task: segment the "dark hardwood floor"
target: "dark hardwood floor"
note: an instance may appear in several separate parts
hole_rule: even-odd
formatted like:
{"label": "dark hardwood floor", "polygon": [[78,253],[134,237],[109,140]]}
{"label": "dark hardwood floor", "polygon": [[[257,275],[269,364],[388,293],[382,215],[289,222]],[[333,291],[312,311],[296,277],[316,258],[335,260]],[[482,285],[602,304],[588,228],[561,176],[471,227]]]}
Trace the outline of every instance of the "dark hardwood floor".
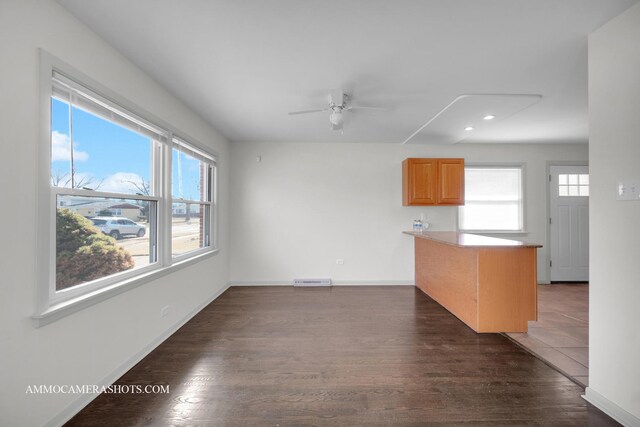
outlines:
{"label": "dark hardwood floor", "polygon": [[248,426],[324,425],[331,426],[378,426],[442,424],[501,425],[617,425],[613,420],[581,398],[583,389],[500,334],[477,334],[414,287],[344,287],[303,289],[288,287],[235,287],[228,290],[121,378],[116,384],[169,384],[170,394],[102,394],[67,424],[72,426],[135,425],[164,426]]}

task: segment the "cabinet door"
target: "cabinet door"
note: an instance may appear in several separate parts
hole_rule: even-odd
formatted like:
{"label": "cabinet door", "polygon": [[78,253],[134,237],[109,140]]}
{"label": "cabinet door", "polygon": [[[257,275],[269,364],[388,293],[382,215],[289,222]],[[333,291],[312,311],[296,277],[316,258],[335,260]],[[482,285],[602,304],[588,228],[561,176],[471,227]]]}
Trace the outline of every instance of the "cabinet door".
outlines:
{"label": "cabinet door", "polygon": [[436,204],[437,198],[437,159],[431,159],[409,158],[403,162],[403,205],[432,205]]}
{"label": "cabinet door", "polygon": [[439,178],[438,185],[437,204],[442,205],[464,205],[464,159],[438,159],[438,172]]}

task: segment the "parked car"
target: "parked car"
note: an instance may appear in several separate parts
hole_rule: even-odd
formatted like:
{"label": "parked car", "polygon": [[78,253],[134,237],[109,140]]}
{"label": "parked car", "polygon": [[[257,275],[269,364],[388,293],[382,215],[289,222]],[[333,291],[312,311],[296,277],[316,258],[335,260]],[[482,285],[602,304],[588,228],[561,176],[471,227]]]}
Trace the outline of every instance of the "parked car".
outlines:
{"label": "parked car", "polygon": [[106,234],[117,240],[126,235],[134,235],[138,237],[143,237],[146,232],[146,227],[127,218],[119,217],[95,217],[90,219],[96,227]]}

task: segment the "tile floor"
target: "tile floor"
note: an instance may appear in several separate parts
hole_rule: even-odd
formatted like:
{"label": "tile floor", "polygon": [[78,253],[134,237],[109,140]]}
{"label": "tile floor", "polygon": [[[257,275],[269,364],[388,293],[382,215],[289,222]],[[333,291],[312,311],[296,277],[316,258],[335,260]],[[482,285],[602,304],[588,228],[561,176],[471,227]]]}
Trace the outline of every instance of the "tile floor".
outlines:
{"label": "tile floor", "polygon": [[538,321],[529,323],[529,333],[509,333],[508,336],[539,357],[565,374],[584,387],[588,386],[588,284],[553,284],[551,285],[538,285]]}

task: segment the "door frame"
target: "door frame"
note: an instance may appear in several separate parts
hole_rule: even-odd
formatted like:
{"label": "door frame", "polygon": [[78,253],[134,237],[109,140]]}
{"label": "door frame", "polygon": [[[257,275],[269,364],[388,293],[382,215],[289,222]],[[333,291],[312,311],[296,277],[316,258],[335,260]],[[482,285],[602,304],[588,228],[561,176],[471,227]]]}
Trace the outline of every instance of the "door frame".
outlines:
{"label": "door frame", "polygon": [[550,199],[551,195],[549,182],[551,173],[550,170],[552,166],[589,166],[589,161],[546,161],[545,187],[546,199],[546,215],[545,222],[547,247],[546,254],[545,267],[547,279],[546,283],[551,284],[551,268],[550,264],[551,260],[551,228],[549,223],[549,219],[551,216]]}

